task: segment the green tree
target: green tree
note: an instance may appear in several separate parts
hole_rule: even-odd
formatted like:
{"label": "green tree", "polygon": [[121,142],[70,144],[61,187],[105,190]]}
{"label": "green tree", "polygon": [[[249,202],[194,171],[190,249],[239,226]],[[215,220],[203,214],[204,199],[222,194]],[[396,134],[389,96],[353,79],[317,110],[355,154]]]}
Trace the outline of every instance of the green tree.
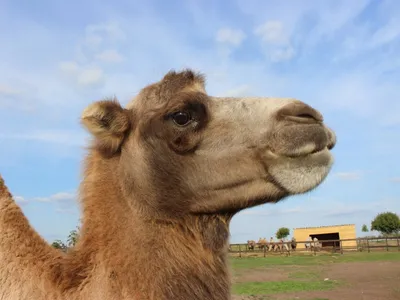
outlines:
{"label": "green tree", "polygon": [[398,215],[394,213],[390,212],[385,212],[377,215],[373,221],[371,223],[371,230],[374,230],[379,232],[382,234],[387,235],[395,233],[398,233],[400,230],[400,219]]}
{"label": "green tree", "polygon": [[79,239],[79,233],[80,229],[78,226],[77,229],[71,231],[68,236],[67,241],[69,247],[74,247],[78,241]]}
{"label": "green tree", "polygon": [[279,239],[285,238],[290,235],[290,231],[289,228],[283,227],[281,228],[279,228],[276,233],[276,238]]}
{"label": "green tree", "polygon": [[60,240],[56,240],[50,245],[53,247],[57,249],[64,250],[66,250],[67,246]]}
{"label": "green tree", "polygon": [[369,231],[367,226],[365,223],[362,227],[362,232],[368,232]]}

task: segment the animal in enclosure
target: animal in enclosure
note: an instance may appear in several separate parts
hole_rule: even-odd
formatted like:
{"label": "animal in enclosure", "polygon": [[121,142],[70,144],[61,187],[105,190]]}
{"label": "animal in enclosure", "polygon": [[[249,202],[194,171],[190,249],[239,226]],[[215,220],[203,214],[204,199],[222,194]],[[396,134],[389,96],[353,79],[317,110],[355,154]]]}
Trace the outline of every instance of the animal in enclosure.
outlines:
{"label": "animal in enclosure", "polygon": [[248,239],[247,244],[249,250],[254,250],[255,246],[256,246],[256,242],[253,240],[249,240]]}
{"label": "animal in enclosure", "polygon": [[228,264],[229,225],[233,216],[244,209],[267,203],[276,203],[288,196],[307,192],[317,187],[327,177],[333,162],[331,151],[336,141],[334,132],[326,127],[319,112],[301,101],[289,98],[214,97],[206,93],[204,77],[190,70],[179,72],[171,71],[159,81],[144,87],[132,101],[124,107],[115,99],[103,100],[92,103],[82,112],[81,121],[93,138],[84,161],[83,177],[79,191],[79,201],[83,215],[79,241],[68,254],[52,247],[33,229],[1,178],[0,188],[0,300],[38,300],[159,299],[230,300],[230,274]]}
{"label": "animal in enclosure", "polygon": [[291,248],[294,252],[295,251],[297,247],[297,242],[295,238],[293,237],[291,240],[291,244],[290,242]]}
{"label": "animal in enclosure", "polygon": [[269,251],[271,251],[275,252],[281,249],[280,248],[279,242],[277,242],[273,241],[275,242],[270,242],[269,245]]}
{"label": "animal in enclosure", "polygon": [[322,245],[316,237],[314,237],[314,238],[310,244],[310,247],[311,251],[320,251],[322,247]]}
{"label": "animal in enclosure", "polygon": [[311,252],[311,244],[312,242],[311,237],[308,237],[305,243],[305,245],[306,251],[310,250]]}
{"label": "animal in enclosure", "polygon": [[273,237],[270,237],[270,239],[268,243],[268,251],[273,251],[274,249],[275,243]]}
{"label": "animal in enclosure", "polygon": [[266,239],[267,238],[259,238],[258,242],[257,243],[258,247],[260,250],[263,249],[268,249],[268,243]]}
{"label": "animal in enclosure", "polygon": [[282,253],[283,252],[288,252],[289,250],[289,249],[287,245],[283,239],[278,240],[280,241],[275,242],[273,250],[275,251],[273,252],[278,252],[278,251]]}
{"label": "animal in enclosure", "polygon": [[281,240],[281,245],[282,251],[289,251],[289,245],[286,239],[284,238],[282,239]]}

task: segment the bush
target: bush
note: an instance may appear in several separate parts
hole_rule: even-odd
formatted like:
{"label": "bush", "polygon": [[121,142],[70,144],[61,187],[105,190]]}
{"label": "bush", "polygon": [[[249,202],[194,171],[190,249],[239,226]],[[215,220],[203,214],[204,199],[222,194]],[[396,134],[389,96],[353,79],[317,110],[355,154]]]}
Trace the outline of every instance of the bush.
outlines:
{"label": "bush", "polygon": [[290,235],[290,231],[289,228],[283,227],[281,229],[280,227],[276,233],[276,237],[277,239],[281,239],[285,238]]}
{"label": "bush", "polygon": [[400,231],[400,219],[398,215],[394,213],[390,212],[385,212],[377,215],[373,221],[371,223],[371,230],[375,230],[387,236],[387,235],[396,234]]}

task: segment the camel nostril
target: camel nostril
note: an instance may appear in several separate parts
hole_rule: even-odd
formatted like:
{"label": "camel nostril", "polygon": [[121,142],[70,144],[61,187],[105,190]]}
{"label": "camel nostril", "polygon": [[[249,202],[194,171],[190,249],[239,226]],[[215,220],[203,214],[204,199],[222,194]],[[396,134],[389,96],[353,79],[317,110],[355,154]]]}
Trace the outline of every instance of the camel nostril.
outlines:
{"label": "camel nostril", "polygon": [[289,120],[302,123],[304,122],[307,123],[323,122],[323,118],[321,114],[319,112],[308,105],[301,102],[295,102],[288,105],[287,105],[280,110],[280,115]]}
{"label": "camel nostril", "polygon": [[314,119],[315,121],[315,117],[310,114],[304,113],[298,115],[295,117],[303,118],[308,119],[306,118],[310,119]]}

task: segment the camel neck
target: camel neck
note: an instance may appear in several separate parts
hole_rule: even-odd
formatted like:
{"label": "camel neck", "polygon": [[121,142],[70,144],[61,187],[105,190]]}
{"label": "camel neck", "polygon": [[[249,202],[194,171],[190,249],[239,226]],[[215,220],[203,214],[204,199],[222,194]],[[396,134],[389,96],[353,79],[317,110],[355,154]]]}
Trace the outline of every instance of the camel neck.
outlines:
{"label": "camel neck", "polygon": [[[81,239],[76,248],[79,254],[104,272],[108,272],[107,277],[115,280],[117,285],[118,280],[127,281],[129,293],[139,295],[141,299],[210,299],[217,299],[222,300],[229,299],[229,269],[227,265],[228,225],[225,218],[219,216],[207,215],[188,216],[178,219],[164,219],[140,215],[131,208],[114,180],[116,175],[103,160],[88,161],[90,170],[86,171],[85,178],[82,184],[81,196],[84,215],[81,233]],[[108,178],[97,178],[98,174],[106,174]]]}

